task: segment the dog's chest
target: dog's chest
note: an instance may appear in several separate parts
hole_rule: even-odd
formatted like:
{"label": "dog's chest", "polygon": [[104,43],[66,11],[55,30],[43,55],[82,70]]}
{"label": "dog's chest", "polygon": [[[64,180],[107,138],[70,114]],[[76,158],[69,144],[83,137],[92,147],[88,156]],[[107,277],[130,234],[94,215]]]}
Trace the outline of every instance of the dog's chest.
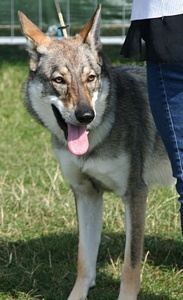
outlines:
{"label": "dog's chest", "polygon": [[99,183],[106,189],[114,191],[118,196],[122,196],[125,192],[126,191],[129,172],[129,159],[127,155],[121,155],[120,157],[113,159],[107,158],[109,159],[102,159],[98,158],[94,159],[92,158],[90,159],[83,165],[82,172],[86,174],[95,180]]}

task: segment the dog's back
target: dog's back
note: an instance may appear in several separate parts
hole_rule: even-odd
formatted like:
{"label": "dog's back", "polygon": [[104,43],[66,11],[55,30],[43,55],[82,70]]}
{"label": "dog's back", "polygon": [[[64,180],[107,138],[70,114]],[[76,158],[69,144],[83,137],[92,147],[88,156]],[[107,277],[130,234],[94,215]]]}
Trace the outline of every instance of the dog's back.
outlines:
{"label": "dog's back", "polygon": [[112,74],[112,78],[114,83],[115,103],[116,108],[115,119],[115,124],[113,127],[113,135],[119,135],[116,140],[116,145],[131,154],[131,163],[134,164],[134,170],[139,168],[139,171],[142,172],[144,181],[148,186],[154,184],[167,185],[173,182],[170,164],[165,148],[155,126],[150,109],[147,92],[146,73],[146,69],[143,67],[127,66],[121,66],[111,68]]}

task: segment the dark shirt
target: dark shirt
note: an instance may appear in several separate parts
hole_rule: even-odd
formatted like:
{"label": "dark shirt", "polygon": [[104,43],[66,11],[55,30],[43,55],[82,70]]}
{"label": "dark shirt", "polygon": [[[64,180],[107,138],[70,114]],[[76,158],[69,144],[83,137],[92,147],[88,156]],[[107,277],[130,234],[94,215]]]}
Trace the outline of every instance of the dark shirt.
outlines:
{"label": "dark shirt", "polygon": [[127,35],[124,45],[122,47],[121,54],[126,58],[137,60],[149,60],[153,62],[166,63],[183,63],[183,14],[159,18],[132,21],[129,29]]}

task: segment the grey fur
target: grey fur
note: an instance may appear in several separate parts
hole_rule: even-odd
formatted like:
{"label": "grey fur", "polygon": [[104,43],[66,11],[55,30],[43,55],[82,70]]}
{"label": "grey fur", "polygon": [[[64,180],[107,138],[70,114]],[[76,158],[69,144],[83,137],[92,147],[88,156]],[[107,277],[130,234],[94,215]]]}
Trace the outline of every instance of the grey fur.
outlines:
{"label": "grey fur", "polygon": [[[26,27],[27,18],[20,17],[24,33],[32,42],[33,46],[29,48],[31,59],[30,71],[25,90],[25,103],[28,110],[34,117],[51,131],[54,151],[56,156],[60,163],[63,173],[73,189],[77,204],[80,235],[79,243],[78,276],[76,283],[70,295],[69,300],[84,300],[90,287],[95,284],[95,264],[100,238],[100,228],[90,237],[93,241],[95,254],[91,253],[87,241],[87,231],[92,232],[96,222],[100,223],[99,217],[93,222],[92,212],[95,208],[95,202],[101,209],[102,195],[105,190],[113,190],[117,195],[122,197],[126,206],[126,217],[127,237],[124,267],[122,273],[122,279],[119,300],[135,300],[139,291],[140,277],[140,267],[143,242],[145,215],[145,207],[149,185],[154,184],[167,184],[172,181],[170,164],[167,155],[152,118],[147,95],[145,68],[124,66],[116,67],[109,67],[102,55],[99,35],[100,5],[91,21],[80,34],[73,38],[53,42],[49,41],[38,43],[38,37],[31,37],[30,24]],[[67,118],[76,125],[78,124],[73,116],[78,103],[95,107],[95,117],[93,121],[86,124],[89,132],[88,137],[90,146],[87,152],[81,156],[74,156],[69,152],[63,131],[59,126],[49,103],[49,97],[53,97],[54,101],[58,101],[58,112],[60,102],[67,114],[60,112],[67,123]],[[69,74],[71,81],[70,87],[64,83],[59,85],[54,82],[53,73]],[[91,70],[95,75],[94,83],[87,81],[83,83],[82,79],[87,70]],[[90,100],[97,92],[98,94],[95,104]],[[88,220],[83,221],[85,218],[85,214],[89,213]],[[85,207],[85,213],[81,213]],[[92,225],[86,225],[90,221]],[[67,98],[69,92],[71,96]]]}

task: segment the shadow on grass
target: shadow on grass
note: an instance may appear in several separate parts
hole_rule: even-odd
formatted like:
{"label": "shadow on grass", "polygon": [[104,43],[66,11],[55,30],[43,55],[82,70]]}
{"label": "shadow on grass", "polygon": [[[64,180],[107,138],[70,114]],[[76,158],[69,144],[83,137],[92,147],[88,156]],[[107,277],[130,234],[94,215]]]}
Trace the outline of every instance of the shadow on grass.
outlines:
{"label": "shadow on grass", "polygon": [[[14,243],[0,242],[0,293],[10,295],[15,299],[19,299],[19,292],[29,294],[34,299],[43,299],[48,300],[67,299],[69,293],[72,288],[76,275],[77,243],[77,234],[68,234],[54,235],[24,242],[18,241]],[[109,264],[111,264],[110,260],[111,256],[114,262],[118,260],[119,256],[123,257],[124,252],[119,252],[124,249],[125,241],[124,235],[112,233],[103,233],[97,266],[98,271],[96,288],[90,291],[89,295],[89,299],[93,300],[97,299],[104,300],[108,300],[117,299],[119,288],[119,280],[114,278],[113,274],[106,271]],[[145,237],[145,251],[148,251],[152,254],[147,263],[161,267],[182,269],[183,265],[183,261],[182,244],[178,242],[169,239],[165,240],[153,236]],[[172,300],[164,294],[158,296],[148,293],[142,291],[138,299],[143,300]]]}

